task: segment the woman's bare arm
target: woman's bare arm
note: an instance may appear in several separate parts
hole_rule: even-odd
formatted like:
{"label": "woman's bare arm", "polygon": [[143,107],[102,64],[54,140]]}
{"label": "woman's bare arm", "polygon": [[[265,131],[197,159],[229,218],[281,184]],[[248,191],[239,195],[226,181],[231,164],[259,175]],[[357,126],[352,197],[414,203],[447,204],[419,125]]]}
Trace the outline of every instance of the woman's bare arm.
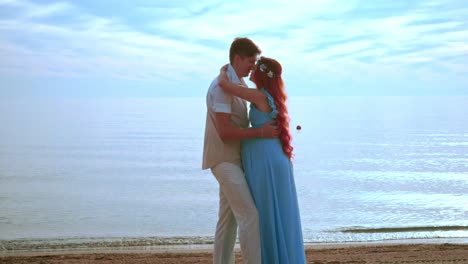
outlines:
{"label": "woman's bare arm", "polygon": [[266,101],[266,96],[262,92],[257,89],[253,88],[247,88],[243,86],[236,84],[230,82],[227,76],[227,64],[221,68],[220,74],[218,77],[218,83],[222,90],[230,94],[251,102],[257,105],[262,104]]}

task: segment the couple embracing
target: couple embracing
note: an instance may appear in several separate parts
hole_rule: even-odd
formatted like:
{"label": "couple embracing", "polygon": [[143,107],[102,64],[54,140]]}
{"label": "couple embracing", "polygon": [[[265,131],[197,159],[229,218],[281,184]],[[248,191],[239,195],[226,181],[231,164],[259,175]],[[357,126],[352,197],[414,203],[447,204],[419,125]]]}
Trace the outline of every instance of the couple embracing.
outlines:
{"label": "couple embracing", "polygon": [[[289,129],[289,119],[286,104],[286,94],[281,76],[282,70],[280,63],[273,59],[259,56],[261,51],[255,43],[247,38],[236,38],[231,45],[229,55],[230,63],[222,68],[218,77],[211,83],[206,98],[207,112],[203,157],[203,169],[210,169],[219,183],[219,212],[214,244],[214,264],[234,264],[234,247],[239,227],[239,239],[244,263],[255,264],[304,264],[305,258],[298,204],[291,161],[292,155],[291,137]],[[247,88],[243,78],[249,76],[251,81],[256,84],[256,88]],[[248,116],[246,101],[251,103]]]}

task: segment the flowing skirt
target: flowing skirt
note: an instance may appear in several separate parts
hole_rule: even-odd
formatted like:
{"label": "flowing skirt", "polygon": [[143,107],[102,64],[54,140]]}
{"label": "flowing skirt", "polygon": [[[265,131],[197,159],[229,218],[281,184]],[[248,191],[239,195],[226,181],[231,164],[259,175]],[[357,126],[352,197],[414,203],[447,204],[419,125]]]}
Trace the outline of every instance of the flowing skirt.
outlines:
{"label": "flowing skirt", "polygon": [[242,142],[242,157],[243,165],[247,182],[259,213],[261,243],[262,249],[262,263],[267,264],[299,264],[306,263],[303,241],[299,209],[294,179],[292,163],[283,151],[279,139],[247,139]]}

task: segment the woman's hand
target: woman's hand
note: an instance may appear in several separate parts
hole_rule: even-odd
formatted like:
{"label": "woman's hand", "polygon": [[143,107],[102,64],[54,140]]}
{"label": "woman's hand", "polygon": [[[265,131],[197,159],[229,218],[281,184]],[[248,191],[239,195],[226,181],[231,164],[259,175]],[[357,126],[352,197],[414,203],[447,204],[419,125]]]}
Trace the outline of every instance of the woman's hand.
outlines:
{"label": "woman's hand", "polygon": [[225,86],[229,81],[227,74],[228,64],[225,65],[220,68],[220,73],[218,77],[218,82],[219,86]]}
{"label": "woman's hand", "polygon": [[228,68],[228,65],[230,64],[226,64],[222,66],[220,70],[221,73],[224,73],[222,72],[226,73]]}

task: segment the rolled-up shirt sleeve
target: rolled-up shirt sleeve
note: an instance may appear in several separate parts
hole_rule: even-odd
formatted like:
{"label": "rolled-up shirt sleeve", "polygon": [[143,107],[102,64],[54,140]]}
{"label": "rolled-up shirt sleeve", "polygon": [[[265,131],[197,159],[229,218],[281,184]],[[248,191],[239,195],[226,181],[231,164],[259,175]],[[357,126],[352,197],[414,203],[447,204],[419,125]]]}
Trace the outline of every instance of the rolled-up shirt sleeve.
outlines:
{"label": "rolled-up shirt sleeve", "polygon": [[232,113],[231,105],[232,99],[232,95],[228,94],[221,90],[222,89],[218,86],[213,89],[212,97],[213,99],[213,111],[215,112],[228,113]]}

